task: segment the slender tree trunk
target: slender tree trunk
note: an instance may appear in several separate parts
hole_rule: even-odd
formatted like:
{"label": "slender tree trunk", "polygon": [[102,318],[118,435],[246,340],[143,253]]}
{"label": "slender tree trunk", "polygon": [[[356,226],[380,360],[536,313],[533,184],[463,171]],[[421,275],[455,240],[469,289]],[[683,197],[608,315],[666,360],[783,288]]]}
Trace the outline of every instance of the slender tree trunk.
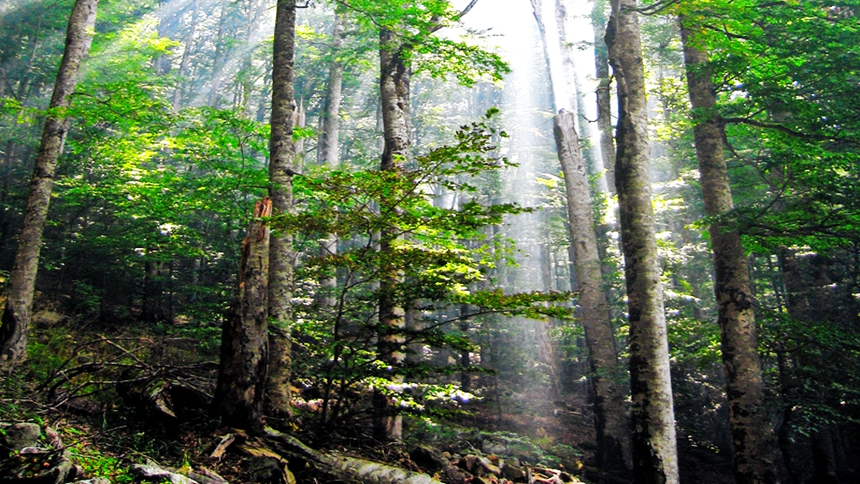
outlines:
{"label": "slender tree trunk", "polygon": [[580,152],[579,139],[574,127],[574,114],[563,110],[555,118],[554,132],[565,183],[571,243],[575,248],[575,268],[580,310],[579,317],[584,327],[590,372],[595,394],[594,409],[597,438],[597,459],[602,468],[615,470],[630,469],[631,463],[630,434],[626,417],[624,384],[625,376],[618,359],[616,342],[607,308],[597,244],[586,164]]}
{"label": "slender tree trunk", "polygon": [[[333,26],[328,81],[321,122],[322,130],[318,146],[317,161],[331,169],[336,169],[340,163],[339,147],[340,109],[342,98],[343,74],[343,66],[338,58],[343,42],[343,31],[344,15],[336,14]],[[333,272],[321,279],[320,284],[322,295],[320,302],[323,307],[332,308],[335,304],[334,292],[337,284],[336,274]],[[320,249],[323,256],[337,254],[337,236],[329,235],[322,240]]]}
{"label": "slender tree trunk", "polygon": [[616,187],[618,195],[628,303],[630,371],[632,403],[631,411],[634,470],[636,482],[643,484],[678,484],[678,466],[668,347],[661,281],[661,272],[656,242],[649,175],[649,148],[644,68],[635,0],[612,0],[612,13],[606,34],[609,57],[616,78],[619,109],[619,117],[616,132]]}
{"label": "slender tree trunk", "polygon": [[343,63],[338,59],[343,43],[343,29],[344,17],[340,14],[336,14],[333,26],[329,70],[329,75],[326,94],[322,116],[322,134],[319,141],[318,162],[334,169],[339,165],[340,161],[338,148],[339,144],[339,132],[340,122],[339,115],[342,98],[343,74]]}
{"label": "slender tree trunk", "polygon": [[[15,141],[11,139],[7,142],[2,165],[2,190],[0,193],[0,253],[8,254],[7,247],[11,234],[12,217],[10,213],[10,209],[8,202],[15,164],[17,145]],[[2,261],[5,262],[7,256],[3,256]]]}
{"label": "slender tree trunk", "polygon": [[611,81],[609,70],[609,60],[607,46],[603,40],[607,23],[606,14],[607,0],[595,0],[591,19],[595,37],[594,52],[595,56],[596,74],[598,80],[597,97],[598,116],[597,121],[600,137],[601,154],[605,172],[605,177],[609,191],[614,193],[615,187],[615,149],[613,141],[613,126],[611,118],[611,93],[610,89]]}
{"label": "slender tree trunk", "polygon": [[[410,72],[403,58],[405,47],[394,32],[384,29],[380,33],[380,87],[384,145],[380,168],[385,171],[398,172],[402,170],[409,145],[410,85]],[[403,363],[406,354],[402,351],[403,338],[400,332],[405,325],[403,308],[397,301],[394,294],[402,279],[401,270],[395,263],[381,269],[382,275],[380,283],[379,314],[380,325],[385,331],[379,336],[378,351],[382,359],[395,369]],[[393,409],[385,396],[378,392],[374,399],[379,416],[375,430],[376,437],[381,440],[399,440],[402,435],[402,416],[392,414]],[[397,238],[396,231],[391,229],[380,232],[380,252],[391,254]],[[400,377],[394,376],[395,382]]]}
{"label": "slender tree trunk", "polygon": [[564,100],[566,106],[558,106],[559,109],[568,109],[577,114],[580,108],[578,95],[580,91],[576,77],[576,67],[572,53],[574,48],[568,37],[568,21],[567,0],[555,0],[555,6],[556,24],[559,37],[559,44],[562,60],[562,65],[563,79],[566,84],[566,91],[568,95],[568,99]]}
{"label": "slender tree trunk", "polygon": [[[44,227],[46,222],[58,158],[61,153],[70,122],[68,118],[57,118],[55,114],[49,114],[46,119],[40,146],[31,180],[28,200],[15,261],[9,281],[8,297],[0,326],[0,370],[10,370],[26,357],[27,340]],[[98,0],[76,0],[69,19],[66,40],[66,45],[49,107],[60,110],[69,106],[70,96],[76,87],[79,68],[90,48]]]}
{"label": "slender tree trunk", "polygon": [[[163,293],[164,289],[163,276],[163,262],[153,259],[145,261],[145,269],[143,285],[143,297],[141,315],[141,319],[146,322],[161,322],[166,320],[163,302]],[[147,255],[152,256],[155,251],[153,250]]]}
{"label": "slender tree trunk", "polygon": [[256,203],[253,221],[243,242],[237,294],[222,332],[221,356],[218,380],[212,407],[213,415],[220,417],[224,423],[257,432],[263,432],[263,407],[267,372],[268,350],[268,313],[267,309],[270,236],[269,227],[259,218],[272,216],[272,201],[268,198]]}
{"label": "slender tree trunk", "polygon": [[[775,460],[776,456],[776,442],[766,407],[765,390],[761,366],[757,351],[757,333],[754,315],[754,307],[744,249],[738,231],[727,231],[723,223],[713,223],[709,229],[716,273],[714,288],[718,306],[718,319],[721,330],[721,342],[732,433],[734,473],[737,484],[761,484],[778,482]],[[683,17],[681,30],[686,68],[688,89],[694,117],[694,135],[706,215],[713,217],[732,211],[733,203],[728,177],[723,144],[723,131],[716,110],[716,96],[707,54],[696,46],[692,25],[684,25]]]}
{"label": "slender tree trunk", "polygon": [[[292,209],[292,179],[295,156],[293,141],[293,112],[295,108],[293,78],[295,36],[296,0],[278,0],[277,5],[274,44],[270,155],[269,173],[270,181],[269,191],[275,215],[288,212]],[[270,334],[270,367],[267,387],[268,411],[283,416],[289,415],[290,393],[291,339],[287,327],[291,314],[292,278],[292,259],[293,255],[291,234],[277,232],[272,236],[269,271],[269,290],[268,307],[272,330]]]}
{"label": "slender tree trunk", "polygon": [[193,7],[191,21],[188,31],[178,73],[179,79],[177,86],[173,93],[172,104],[174,110],[178,109],[180,104],[183,90],[184,80],[188,73],[191,54],[194,44],[195,36],[199,14],[199,4],[198,0],[193,0]]}
{"label": "slender tree trunk", "polygon": [[215,51],[212,63],[213,74],[207,105],[216,109],[220,103],[221,94],[220,91],[222,80],[220,71],[223,66],[224,62],[225,41],[224,40],[226,25],[228,0],[221,0],[218,28],[215,40]]}

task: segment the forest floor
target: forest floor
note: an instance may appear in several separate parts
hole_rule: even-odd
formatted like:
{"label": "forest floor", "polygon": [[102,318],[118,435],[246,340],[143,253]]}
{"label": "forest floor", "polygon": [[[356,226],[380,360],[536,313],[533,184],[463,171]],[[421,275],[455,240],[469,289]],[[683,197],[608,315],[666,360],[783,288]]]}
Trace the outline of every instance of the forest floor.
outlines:
{"label": "forest floor", "polygon": [[[231,483],[285,482],[269,458],[249,455],[248,445],[225,448],[225,437],[236,434],[234,430],[221,427],[206,413],[206,393],[213,389],[216,370],[217,345],[205,344],[215,336],[212,330],[164,331],[160,336],[89,325],[68,325],[60,315],[43,315],[32,336],[30,357],[26,365],[0,383],[0,422],[31,421],[57,434],[86,478],[105,477],[113,483],[138,482],[129,470],[133,464],[154,463],[177,471],[212,470]],[[315,435],[316,417],[312,412],[298,410],[293,420],[275,425],[320,448],[436,476],[446,483],[506,482],[506,478],[486,476],[468,467],[479,461],[503,467],[497,455],[518,455],[505,458],[512,468],[526,469],[531,482],[599,482],[624,482],[613,475],[599,473],[593,468],[594,432],[585,387],[560,395],[539,384],[528,387],[501,386],[496,378],[475,378],[475,383],[482,381],[484,398],[463,404],[445,417],[429,419],[420,415],[406,417],[403,443],[383,444],[373,441],[367,421],[358,420],[331,433],[336,439]],[[689,484],[719,484],[731,482],[730,466],[725,456],[681,442],[682,483]],[[325,474],[292,463],[288,466],[299,483],[329,483]],[[442,469],[441,459],[453,470]],[[419,447],[434,453],[428,457]],[[171,411],[163,412],[165,402]]]}

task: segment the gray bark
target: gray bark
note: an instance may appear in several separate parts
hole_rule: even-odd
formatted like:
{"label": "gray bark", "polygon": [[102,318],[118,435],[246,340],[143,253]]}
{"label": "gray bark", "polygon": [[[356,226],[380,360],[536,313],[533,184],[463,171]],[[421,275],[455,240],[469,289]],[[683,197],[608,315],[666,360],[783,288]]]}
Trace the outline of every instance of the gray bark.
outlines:
{"label": "gray bark", "polygon": [[598,127],[600,134],[600,141],[601,153],[607,185],[610,192],[614,193],[615,187],[615,149],[613,141],[613,127],[611,117],[611,93],[610,89],[611,81],[609,70],[608,50],[604,38],[607,23],[606,14],[606,0],[596,0],[594,6],[592,14],[592,25],[594,30],[595,42],[594,52],[595,54],[596,74],[599,83],[597,89]]}
{"label": "gray bark", "polygon": [[[737,484],[754,484],[775,483],[779,481],[775,463],[776,451],[775,437],[767,413],[765,398],[765,386],[757,350],[757,332],[755,323],[753,299],[744,249],[738,231],[727,231],[723,223],[716,222],[709,227],[716,277],[714,287],[718,308],[718,320],[721,331],[721,345],[723,362],[726,374],[726,384],[732,434],[734,474]],[[707,54],[696,46],[692,25],[685,25],[682,17],[682,36],[689,94],[694,116],[694,136],[706,214],[714,218],[733,210],[732,195],[728,177],[723,141],[723,130],[716,111],[716,96]]]}
{"label": "gray bark", "polygon": [[[339,147],[340,109],[342,98],[343,76],[343,66],[338,57],[343,44],[343,31],[344,15],[336,14],[333,26],[329,70],[329,75],[323,111],[321,118],[322,132],[319,142],[318,155],[318,162],[325,165],[331,169],[336,169],[340,163]],[[322,307],[331,308],[337,303],[333,293],[337,283],[336,275],[333,273],[321,279],[320,286],[323,293],[319,300]],[[321,241],[321,255],[337,254],[337,236],[330,235]]]}
{"label": "gray bark", "polygon": [[567,91],[569,98],[565,100],[565,108],[577,113],[579,112],[579,99],[578,95],[580,90],[576,78],[576,68],[572,53],[573,49],[572,43],[568,40],[568,23],[567,0],[555,0],[555,6],[556,22],[559,38],[562,60],[563,78],[567,85]]}
{"label": "gray bark", "polygon": [[609,57],[616,78],[619,116],[616,132],[616,177],[628,304],[630,369],[632,405],[631,409],[634,473],[637,483],[649,484],[678,483],[678,466],[667,336],[661,281],[661,271],[656,243],[649,176],[649,148],[645,80],[639,27],[635,0],[612,0],[612,12],[606,34]]}
{"label": "gray bark", "polygon": [[220,91],[222,80],[220,71],[224,64],[225,44],[225,34],[228,4],[227,0],[221,0],[219,9],[220,15],[217,32],[215,40],[215,51],[212,63],[213,76],[209,93],[207,105],[216,109],[220,103],[221,95]]}
{"label": "gray bark", "polygon": [[[270,231],[264,222],[254,219],[243,242],[238,284],[238,292],[222,331],[221,354],[217,386],[211,411],[227,425],[233,425],[260,433],[263,428],[263,408],[267,371],[268,349],[268,313],[267,308]],[[255,205],[254,218],[269,217],[272,213],[272,203],[270,199],[264,199]]]}
{"label": "gray bark", "polygon": [[629,469],[631,465],[630,435],[625,408],[625,376],[617,357],[617,345],[608,312],[595,231],[587,168],[579,148],[579,139],[574,127],[574,113],[563,111],[555,117],[554,132],[565,183],[571,243],[575,248],[575,269],[578,286],[573,289],[579,291],[579,316],[584,328],[591,378],[595,394],[594,405],[598,463],[605,469]]}
{"label": "gray bark", "polygon": [[[275,215],[289,212],[292,207],[292,179],[295,156],[293,141],[293,112],[295,108],[293,78],[296,7],[296,0],[278,0],[277,4],[273,61],[273,74],[269,178],[270,186],[269,191]],[[290,392],[291,340],[287,327],[291,314],[292,278],[292,239],[290,233],[276,232],[272,237],[270,256],[268,306],[269,316],[274,330],[270,335],[272,348],[276,350],[269,353],[272,359],[267,386],[267,409],[275,415],[289,415]]]}
{"label": "gray bark", "polygon": [[173,94],[172,103],[173,109],[177,110],[180,104],[183,91],[183,78],[187,76],[190,62],[191,52],[194,45],[195,37],[199,14],[199,4],[198,0],[193,0],[193,7],[191,21],[188,31],[178,73],[179,80]]}
{"label": "gray bark", "polygon": [[336,14],[332,33],[331,54],[331,60],[329,66],[329,75],[326,94],[322,116],[322,134],[319,141],[318,162],[334,169],[340,164],[338,145],[339,147],[340,108],[342,100],[343,72],[342,62],[338,59],[343,43],[343,30],[344,16]]}
{"label": "gray bark", "polygon": [[66,45],[49,106],[57,111],[49,113],[46,119],[40,146],[30,184],[29,195],[14,265],[10,276],[6,306],[0,324],[0,370],[11,369],[25,359],[28,334],[44,228],[46,220],[58,161],[70,123],[69,118],[57,117],[58,112],[70,105],[70,96],[76,87],[80,66],[91,45],[98,0],[76,0],[69,19],[66,38]]}
{"label": "gray bark", "polygon": [[[410,71],[404,60],[404,47],[400,38],[392,31],[384,29],[380,31],[380,87],[384,145],[380,166],[382,170],[397,172],[403,169],[403,163],[407,157],[409,144],[410,88]],[[394,293],[402,278],[401,270],[393,265],[381,268],[379,308],[379,321],[384,333],[379,336],[378,350],[381,359],[394,367],[400,366],[406,358],[402,347],[404,340],[400,331],[405,325],[405,311],[394,298]],[[392,409],[386,397],[377,392],[373,401],[379,414],[375,430],[376,437],[381,440],[399,440],[402,435],[402,416],[392,414]],[[381,230],[380,252],[391,253],[397,236],[394,230]]]}

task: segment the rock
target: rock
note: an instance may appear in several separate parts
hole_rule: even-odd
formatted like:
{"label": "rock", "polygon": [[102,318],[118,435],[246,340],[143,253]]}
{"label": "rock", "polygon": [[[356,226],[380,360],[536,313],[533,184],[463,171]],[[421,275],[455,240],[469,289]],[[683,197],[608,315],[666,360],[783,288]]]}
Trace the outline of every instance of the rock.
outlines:
{"label": "rock", "polygon": [[5,434],[2,438],[2,444],[12,450],[20,450],[29,447],[36,447],[41,431],[39,425],[32,423],[17,423],[3,428]]}
{"label": "rock", "polygon": [[483,441],[481,450],[485,453],[490,454],[495,454],[510,455],[510,452],[506,444],[506,442],[498,440],[493,440],[487,439]]}
{"label": "rock", "polygon": [[72,484],[112,484],[110,480],[103,478],[92,478],[94,479],[89,479],[76,481]]}
{"label": "rock", "polygon": [[453,465],[450,465],[441,471],[440,475],[440,479],[443,483],[448,484],[464,484],[470,481],[471,476],[469,476],[461,470]]}
{"label": "rock", "polygon": [[480,457],[479,460],[480,468],[479,475],[492,475],[497,477],[501,475],[501,470],[497,465],[493,464],[491,460],[485,457]]}
{"label": "rock", "polygon": [[432,472],[436,472],[445,468],[450,465],[450,461],[446,458],[444,454],[433,448],[425,446],[417,446],[410,454],[410,459],[421,468],[429,470]]}
{"label": "rock", "polygon": [[527,473],[521,468],[515,464],[504,461],[500,467],[501,473],[501,477],[514,482],[527,482]]}
{"label": "rock", "polygon": [[32,317],[32,324],[41,326],[52,327],[60,325],[66,320],[66,316],[58,312],[47,310],[42,310],[35,313]]}
{"label": "rock", "polygon": [[460,462],[460,467],[472,474],[477,474],[480,466],[479,461],[479,457],[474,455],[466,455]]}
{"label": "rock", "polygon": [[538,462],[542,453],[540,448],[528,440],[512,435],[505,435],[494,434],[485,436],[482,442],[481,447],[482,452],[486,454],[494,454],[511,457],[516,457],[521,460],[532,462]]}
{"label": "rock", "polygon": [[131,470],[139,479],[150,482],[162,483],[166,481],[172,484],[199,484],[198,482],[183,475],[164,469],[152,462],[147,464],[135,464],[131,466]]}
{"label": "rock", "polygon": [[45,450],[34,447],[25,447],[25,453],[11,455],[6,459],[0,462],[0,476],[4,476],[3,483],[28,484],[61,484],[65,482],[73,466],[66,453],[53,450]]}

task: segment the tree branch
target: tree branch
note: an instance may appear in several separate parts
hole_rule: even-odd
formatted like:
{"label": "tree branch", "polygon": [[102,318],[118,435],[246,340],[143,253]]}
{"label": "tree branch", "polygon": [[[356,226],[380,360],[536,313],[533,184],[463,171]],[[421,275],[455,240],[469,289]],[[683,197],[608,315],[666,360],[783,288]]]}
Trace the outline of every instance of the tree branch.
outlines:
{"label": "tree branch", "polygon": [[854,146],[860,146],[860,141],[833,136],[812,134],[808,133],[800,132],[780,124],[763,122],[748,118],[742,117],[732,117],[728,118],[721,118],[722,122],[726,124],[734,123],[735,124],[745,124],[766,129],[771,129],[785,133],[798,138],[817,141],[830,141],[840,143],[845,143]]}

